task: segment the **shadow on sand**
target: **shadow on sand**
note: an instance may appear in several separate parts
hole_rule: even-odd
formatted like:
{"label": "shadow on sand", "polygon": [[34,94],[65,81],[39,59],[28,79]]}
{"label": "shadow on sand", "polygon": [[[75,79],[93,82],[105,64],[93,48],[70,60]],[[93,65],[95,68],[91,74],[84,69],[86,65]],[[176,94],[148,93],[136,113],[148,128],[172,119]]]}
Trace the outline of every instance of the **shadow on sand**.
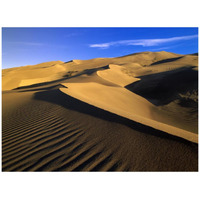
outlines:
{"label": "shadow on sand", "polygon": [[94,117],[99,118],[103,120],[107,120],[108,121],[117,123],[130,127],[130,128],[143,133],[152,135],[157,137],[164,138],[171,140],[176,140],[177,142],[181,142],[186,144],[194,148],[196,152],[198,145],[181,138],[171,135],[142,124],[133,121],[117,115],[93,106],[81,101],[61,92],[58,88],[54,90],[37,92],[34,95],[34,99],[44,101],[62,106],[63,108],[93,116]]}
{"label": "shadow on sand", "polygon": [[173,101],[180,98],[179,94],[183,94],[188,92],[189,91],[198,89],[198,71],[194,70],[193,71],[193,66],[189,67],[185,67],[178,69],[173,70],[166,72],[156,73],[158,74],[147,75],[139,77],[141,80],[133,83],[126,86],[127,89],[145,98],[152,103],[157,106],[160,106],[168,104]]}
{"label": "shadow on sand", "polygon": [[184,57],[182,56],[173,58],[165,59],[152,63],[151,66],[155,65],[160,64],[171,62],[178,60]]}

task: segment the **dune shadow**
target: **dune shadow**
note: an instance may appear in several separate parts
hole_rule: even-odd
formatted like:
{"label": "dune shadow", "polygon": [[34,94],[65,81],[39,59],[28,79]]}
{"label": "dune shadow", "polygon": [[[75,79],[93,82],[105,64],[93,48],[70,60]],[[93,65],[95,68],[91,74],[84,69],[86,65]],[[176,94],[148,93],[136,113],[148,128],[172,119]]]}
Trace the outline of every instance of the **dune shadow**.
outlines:
{"label": "dune shadow", "polygon": [[137,77],[141,79],[141,80],[130,84],[126,86],[127,89],[145,98],[152,103],[157,106],[160,106],[168,104],[173,101],[180,98],[180,94],[183,94],[193,90],[198,90],[198,71],[194,70],[193,71],[193,66],[189,67],[185,67],[165,72]]}
{"label": "dune shadow", "polygon": [[61,106],[66,109],[89,115],[94,117],[97,118],[111,122],[118,123],[127,126],[132,129],[139,132],[146,134],[149,134],[157,137],[164,138],[181,142],[191,145],[197,146],[197,144],[195,144],[182,138],[177,137],[164,132],[153,128],[134,121],[128,119],[123,117],[96,107],[81,101],[66,94],[65,94],[58,89],[53,90],[36,92],[34,95],[34,99],[47,102]]}
{"label": "dune shadow", "polygon": [[178,60],[184,57],[182,56],[178,57],[165,59],[155,62],[150,65],[151,66],[155,65],[160,64],[171,62]]}

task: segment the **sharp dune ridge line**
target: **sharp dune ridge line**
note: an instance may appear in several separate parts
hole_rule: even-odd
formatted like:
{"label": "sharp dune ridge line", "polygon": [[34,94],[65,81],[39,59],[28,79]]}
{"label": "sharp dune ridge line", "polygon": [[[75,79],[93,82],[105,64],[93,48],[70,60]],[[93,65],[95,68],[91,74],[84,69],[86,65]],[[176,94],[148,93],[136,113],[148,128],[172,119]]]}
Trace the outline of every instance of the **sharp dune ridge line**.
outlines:
{"label": "sharp dune ridge line", "polygon": [[[188,140],[193,142],[198,143],[198,135],[194,133],[172,126],[163,123],[152,119],[150,112],[152,105],[148,102],[136,95],[134,95],[124,89],[115,88],[107,86],[105,87],[96,83],[90,83],[82,84],[81,86],[74,83],[70,84],[62,84],[70,89],[63,88],[59,89],[63,92],[78,99],[100,108],[106,110],[124,117],[135,121],[154,128],[174,135]],[[159,114],[157,118],[159,121]],[[98,94],[94,96],[94,93]]]}
{"label": "sharp dune ridge line", "polygon": [[2,70],[2,171],[8,171],[194,171],[198,170],[198,150],[197,146],[198,140],[198,54],[183,55],[162,51],[160,52],[142,52],[114,58],[96,58],[88,60],[55,61]]}

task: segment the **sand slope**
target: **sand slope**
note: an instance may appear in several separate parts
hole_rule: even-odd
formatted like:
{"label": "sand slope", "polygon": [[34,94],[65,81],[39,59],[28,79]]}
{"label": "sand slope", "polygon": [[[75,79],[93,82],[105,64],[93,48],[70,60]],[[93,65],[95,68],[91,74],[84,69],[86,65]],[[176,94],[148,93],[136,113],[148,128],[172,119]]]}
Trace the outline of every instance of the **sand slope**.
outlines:
{"label": "sand slope", "polygon": [[168,52],[144,52],[116,58],[100,58],[88,60],[73,60],[68,62],[56,61],[29,66],[7,69],[2,71],[2,159],[2,171],[9,171],[198,171],[198,165],[198,110],[198,55],[181,55]]}
{"label": "sand slope", "polygon": [[165,134],[125,119],[70,97],[56,89],[37,90],[38,91],[8,93],[3,95],[3,106],[2,167],[3,171],[198,171],[198,150],[197,145]]}
{"label": "sand slope", "polygon": [[123,73],[123,69],[125,68],[118,65],[109,65],[109,69],[98,71],[97,70],[97,75],[106,80],[110,82],[112,82],[118,85],[123,87],[127,85],[136,81],[141,80],[137,78],[135,78],[133,77],[128,75],[125,73]]}
{"label": "sand slope", "polygon": [[[35,84],[35,79],[42,78],[48,78],[50,76],[52,80],[53,75],[55,75],[55,80],[58,79],[58,74],[60,78],[66,77],[66,74],[70,72],[74,74],[78,72],[87,72],[88,70],[100,68],[110,64],[123,65],[129,65],[133,63],[143,67],[150,65],[155,62],[165,60],[172,57],[173,58],[179,57],[182,55],[166,52],[143,52],[122,57],[114,58],[97,58],[89,60],[73,60],[68,62],[56,61],[49,62],[43,63],[36,65],[12,68],[3,70],[2,75],[3,75],[2,80],[2,90],[8,90],[13,89],[19,87],[20,82],[23,80],[33,79],[33,84]],[[197,66],[199,61],[193,60],[192,62]],[[143,68],[143,72],[149,71]],[[196,57],[198,56],[187,55],[192,57]],[[40,81],[42,82],[45,80],[43,79]],[[31,82],[28,83],[31,85]]]}
{"label": "sand slope", "polygon": [[135,121],[149,126],[176,136],[178,136],[196,143],[198,142],[198,135],[194,133],[173,126],[173,122],[168,118],[167,120],[164,113],[158,111],[151,103],[137,95],[123,88],[119,87],[106,86],[93,82],[87,83],[69,83],[63,84],[67,88],[61,88],[60,90],[65,93],[80,100],[103,109],[119,115]]}

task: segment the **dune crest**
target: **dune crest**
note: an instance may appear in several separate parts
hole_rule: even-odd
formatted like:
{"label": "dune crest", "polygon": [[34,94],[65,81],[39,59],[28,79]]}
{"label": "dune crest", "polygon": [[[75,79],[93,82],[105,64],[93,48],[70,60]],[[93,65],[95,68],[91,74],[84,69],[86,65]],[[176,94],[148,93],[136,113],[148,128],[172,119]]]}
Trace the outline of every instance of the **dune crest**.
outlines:
{"label": "dune crest", "polygon": [[96,58],[88,60],[72,60],[68,62],[56,61],[2,70],[2,171],[198,171],[198,54],[183,55],[162,51],[160,52],[142,52],[114,58]]}
{"label": "dune crest", "polygon": [[[188,140],[193,142],[198,143],[198,135],[194,133],[178,128],[168,124],[163,122],[165,119],[159,111],[155,110],[155,106],[154,106],[143,98],[125,89],[126,88],[107,86],[93,82],[89,82],[87,83],[63,83],[63,85],[68,88],[60,88],[61,91],[71,96],[87,103],[108,111],[124,117],[143,124],[154,128],[168,133]],[[154,109],[154,115],[151,114]]]}
{"label": "dune crest", "polygon": [[116,65],[112,65],[114,64],[110,65],[109,64],[109,69],[98,71],[97,72],[98,76],[99,76],[104,79],[114,83],[118,85],[123,87],[127,85],[136,81],[140,80],[139,78],[135,78],[124,73],[123,72],[123,67]]}

